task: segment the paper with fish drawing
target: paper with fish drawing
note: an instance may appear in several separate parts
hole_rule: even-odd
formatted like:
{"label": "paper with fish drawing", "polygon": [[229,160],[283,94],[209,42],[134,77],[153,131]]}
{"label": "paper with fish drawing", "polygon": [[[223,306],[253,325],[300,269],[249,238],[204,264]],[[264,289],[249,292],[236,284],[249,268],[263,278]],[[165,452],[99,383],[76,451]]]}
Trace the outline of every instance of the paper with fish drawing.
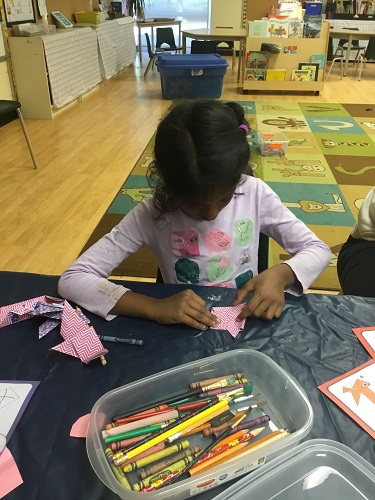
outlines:
{"label": "paper with fish drawing", "polygon": [[357,328],[352,329],[354,333],[367,351],[374,360],[375,358],[375,326],[371,327]]}
{"label": "paper with fish drawing", "polygon": [[318,388],[361,426],[371,437],[375,439],[375,361],[371,360],[356,368],[334,379],[319,386]]}

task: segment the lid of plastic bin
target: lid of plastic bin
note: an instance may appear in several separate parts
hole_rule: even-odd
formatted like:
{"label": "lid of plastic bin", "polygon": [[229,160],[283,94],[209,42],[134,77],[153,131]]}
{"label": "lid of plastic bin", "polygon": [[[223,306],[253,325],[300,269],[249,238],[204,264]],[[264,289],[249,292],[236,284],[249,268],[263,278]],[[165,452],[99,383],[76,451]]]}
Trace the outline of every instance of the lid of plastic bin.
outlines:
{"label": "lid of plastic bin", "polygon": [[355,452],[343,444],[331,440],[321,439],[315,439],[307,441],[284,453],[252,472],[217,496],[213,500],[247,500],[252,499],[263,500],[373,500],[375,496],[375,468]]}
{"label": "lid of plastic bin", "polygon": [[210,68],[220,67],[220,68],[228,66],[228,63],[224,57],[222,57],[218,54],[176,54],[165,53],[158,55],[156,61],[156,66],[164,66],[187,67],[190,69],[197,69],[209,67]]}

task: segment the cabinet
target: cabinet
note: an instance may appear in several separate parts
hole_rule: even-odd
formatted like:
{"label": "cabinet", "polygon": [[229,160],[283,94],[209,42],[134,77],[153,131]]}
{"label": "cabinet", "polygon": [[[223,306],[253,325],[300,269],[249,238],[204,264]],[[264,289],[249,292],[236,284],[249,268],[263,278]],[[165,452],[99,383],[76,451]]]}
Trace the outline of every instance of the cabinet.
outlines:
{"label": "cabinet", "polygon": [[[244,9],[244,0],[231,0],[229,3],[228,0],[210,0],[209,24],[210,28],[232,29],[239,31],[243,27]],[[236,49],[239,49],[239,42],[235,42]]]}
{"label": "cabinet", "polygon": [[[246,53],[250,51],[259,51],[262,43],[274,43],[280,45],[281,49],[280,54],[271,54],[269,61],[269,69],[286,69],[286,79],[281,81],[259,81],[253,80],[249,81],[245,79],[246,69],[244,71],[243,91],[257,90],[298,91],[309,91],[318,92],[324,89],[324,70],[320,69],[318,75],[318,81],[305,82],[291,81],[292,70],[297,69],[300,62],[309,62],[312,54],[327,54],[329,31],[329,22],[323,20],[320,38],[270,38],[248,37],[246,45]],[[284,53],[284,46],[293,45],[297,46],[297,53]]]}
{"label": "cabinet", "polygon": [[82,27],[47,35],[31,37],[10,37],[9,42],[13,73],[18,99],[21,103],[24,117],[39,119],[52,119],[54,114],[66,105],[76,100],[105,79],[111,78],[122,69],[135,61],[135,55],[134,20],[125,18],[117,20],[109,21],[95,27]]}

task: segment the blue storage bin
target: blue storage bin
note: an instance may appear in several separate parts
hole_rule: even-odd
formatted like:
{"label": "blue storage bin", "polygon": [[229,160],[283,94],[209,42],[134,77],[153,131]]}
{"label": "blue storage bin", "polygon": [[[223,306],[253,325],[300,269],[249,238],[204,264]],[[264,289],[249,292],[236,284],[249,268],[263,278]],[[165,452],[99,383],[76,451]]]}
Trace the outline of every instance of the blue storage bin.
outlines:
{"label": "blue storage bin", "polygon": [[317,15],[321,14],[322,7],[322,3],[320,2],[314,1],[316,2],[306,2],[305,5],[306,12],[304,13],[307,15]]}
{"label": "blue storage bin", "polygon": [[167,99],[184,98],[217,98],[221,96],[224,75],[228,66],[226,59],[217,54],[172,54],[164,53],[159,55],[156,61],[156,65],[161,77],[161,84],[163,97]]}

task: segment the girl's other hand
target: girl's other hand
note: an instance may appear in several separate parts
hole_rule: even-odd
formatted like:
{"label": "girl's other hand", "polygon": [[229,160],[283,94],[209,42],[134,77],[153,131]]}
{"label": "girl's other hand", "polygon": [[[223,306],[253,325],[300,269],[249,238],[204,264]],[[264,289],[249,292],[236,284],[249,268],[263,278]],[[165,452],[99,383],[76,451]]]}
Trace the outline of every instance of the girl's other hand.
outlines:
{"label": "girl's other hand", "polygon": [[242,320],[250,316],[268,320],[280,317],[284,307],[285,302],[284,291],[287,286],[291,286],[296,282],[296,278],[291,268],[286,264],[279,264],[261,273],[250,280],[242,287],[237,294],[234,305],[241,304],[247,294],[253,292],[253,296],[241,312],[237,319]]}
{"label": "girl's other hand", "polygon": [[205,301],[191,290],[188,289],[164,299],[157,299],[155,306],[155,311],[153,315],[153,319],[158,322],[164,324],[168,324],[183,323],[196,329],[202,330],[214,326],[221,321],[207,309]]}

